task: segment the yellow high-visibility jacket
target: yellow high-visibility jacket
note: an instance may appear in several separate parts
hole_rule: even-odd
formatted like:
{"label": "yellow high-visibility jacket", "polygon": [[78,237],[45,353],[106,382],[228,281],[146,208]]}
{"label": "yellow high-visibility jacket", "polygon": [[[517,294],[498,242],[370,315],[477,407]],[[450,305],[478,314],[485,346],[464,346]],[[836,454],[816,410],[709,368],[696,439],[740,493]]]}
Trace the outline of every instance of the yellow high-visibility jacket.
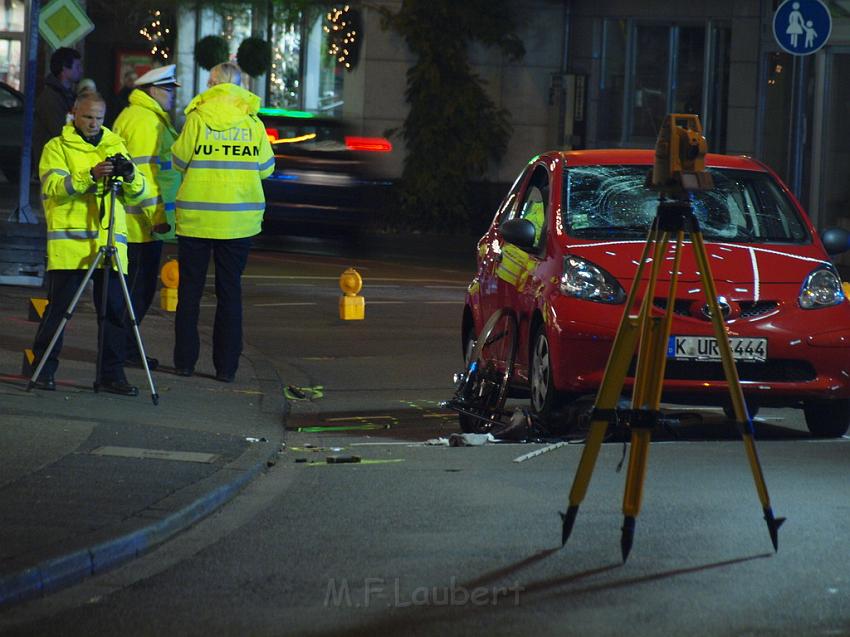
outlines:
{"label": "yellow high-visibility jacket", "polygon": [[176,234],[180,236],[217,239],[235,239],[253,236],[260,233],[265,204],[261,181],[274,171],[275,159],[263,124],[257,116],[260,103],[259,97],[237,85],[227,83],[214,86],[194,98],[185,110],[187,116],[185,125],[172,148],[174,166],[185,174],[176,201]]}
{"label": "yellow high-visibility jacket", "polygon": [[[177,137],[177,132],[172,123],[170,114],[162,109],[159,103],[142,90],[135,89],[130,93],[128,106],[122,110],[114,122],[112,130],[123,138],[133,162],[146,178],[150,196],[139,206],[127,206],[127,218],[128,240],[132,243],[142,243],[173,235],[175,202],[181,175],[173,168],[171,148]],[[170,223],[172,231],[156,237],[151,236],[151,228],[163,223]]]}
{"label": "yellow high-visibility jacket", "polygon": [[[64,269],[89,269],[99,248],[107,244],[111,198],[108,186],[105,199],[103,181],[95,183],[89,170],[107,157],[119,153],[129,155],[121,137],[104,127],[101,141],[95,146],[85,141],[71,123],[63,128],[62,134],[49,140],[43,150],[39,166],[43,203],[47,227],[47,270]],[[127,246],[125,205],[139,205],[147,195],[146,181],[140,170],[135,170],[133,181],[121,183],[114,203],[114,242],[124,273],[127,273]],[[101,220],[101,204],[105,214]]]}

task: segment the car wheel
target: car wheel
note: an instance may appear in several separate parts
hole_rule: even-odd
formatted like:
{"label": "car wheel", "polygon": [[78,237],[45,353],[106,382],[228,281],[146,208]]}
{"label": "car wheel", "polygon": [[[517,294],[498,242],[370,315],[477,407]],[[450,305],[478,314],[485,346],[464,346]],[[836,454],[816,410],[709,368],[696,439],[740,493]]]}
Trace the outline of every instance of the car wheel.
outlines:
{"label": "car wheel", "polygon": [[532,413],[538,417],[544,426],[551,424],[553,412],[560,406],[561,401],[555,388],[552,370],[551,350],[544,326],[540,325],[535,333],[531,357],[530,382],[530,403]]}
{"label": "car wheel", "polygon": [[[760,406],[753,400],[746,400],[747,411],[751,419],[756,417],[759,411]],[[736,417],[733,406],[730,402],[723,405],[723,411],[727,418],[734,421]]]}
{"label": "car wheel", "polygon": [[840,437],[846,433],[850,424],[850,400],[844,399],[836,400],[816,400],[804,402],[803,409],[807,427],[813,436],[825,438],[832,437]]}

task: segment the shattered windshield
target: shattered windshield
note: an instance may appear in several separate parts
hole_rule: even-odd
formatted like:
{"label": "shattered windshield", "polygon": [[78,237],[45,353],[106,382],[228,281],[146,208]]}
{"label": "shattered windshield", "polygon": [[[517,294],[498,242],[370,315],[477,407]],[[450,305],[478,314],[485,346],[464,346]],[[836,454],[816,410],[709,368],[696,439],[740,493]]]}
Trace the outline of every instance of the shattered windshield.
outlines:
{"label": "shattered windshield", "polygon": [[[809,242],[811,237],[796,210],[769,174],[749,171],[710,169],[715,185],[714,190],[691,193],[693,210],[706,240],[750,243],[773,242]],[[572,166],[564,173],[564,214],[563,225],[569,235],[582,238],[645,237],[657,210],[660,195],[645,185],[650,167],[627,165]]]}

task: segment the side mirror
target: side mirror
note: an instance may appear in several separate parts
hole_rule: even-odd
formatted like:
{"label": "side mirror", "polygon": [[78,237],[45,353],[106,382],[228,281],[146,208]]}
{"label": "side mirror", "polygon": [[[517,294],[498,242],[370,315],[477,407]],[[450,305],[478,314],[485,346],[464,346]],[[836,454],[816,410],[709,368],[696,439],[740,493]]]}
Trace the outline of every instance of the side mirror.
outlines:
{"label": "side mirror", "polygon": [[837,255],[850,249],[850,231],[843,228],[835,227],[831,227],[823,230],[820,235],[823,244],[826,250],[829,255]]}
{"label": "side mirror", "polygon": [[500,231],[504,240],[525,250],[530,250],[534,249],[536,241],[535,242],[536,230],[534,224],[526,219],[511,219],[501,224]]}

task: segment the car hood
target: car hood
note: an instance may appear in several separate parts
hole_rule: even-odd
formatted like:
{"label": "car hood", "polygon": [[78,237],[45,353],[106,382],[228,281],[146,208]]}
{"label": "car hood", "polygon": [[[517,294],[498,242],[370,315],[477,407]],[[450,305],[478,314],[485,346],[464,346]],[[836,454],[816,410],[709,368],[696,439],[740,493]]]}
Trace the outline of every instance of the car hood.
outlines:
{"label": "car hood", "polygon": [[[706,251],[714,280],[742,283],[800,283],[815,268],[829,263],[821,249],[812,245],[705,243]],[[601,243],[570,243],[567,247],[567,253],[584,258],[598,265],[620,280],[632,280],[645,245],[644,241],[608,241]],[[699,271],[692,243],[686,242],[683,246],[678,278],[682,282],[699,281]],[[670,279],[671,267],[663,267],[657,280],[666,281]],[[668,247],[666,258],[671,266],[676,242],[672,242]],[[650,268],[645,267],[644,278],[649,276]]]}

